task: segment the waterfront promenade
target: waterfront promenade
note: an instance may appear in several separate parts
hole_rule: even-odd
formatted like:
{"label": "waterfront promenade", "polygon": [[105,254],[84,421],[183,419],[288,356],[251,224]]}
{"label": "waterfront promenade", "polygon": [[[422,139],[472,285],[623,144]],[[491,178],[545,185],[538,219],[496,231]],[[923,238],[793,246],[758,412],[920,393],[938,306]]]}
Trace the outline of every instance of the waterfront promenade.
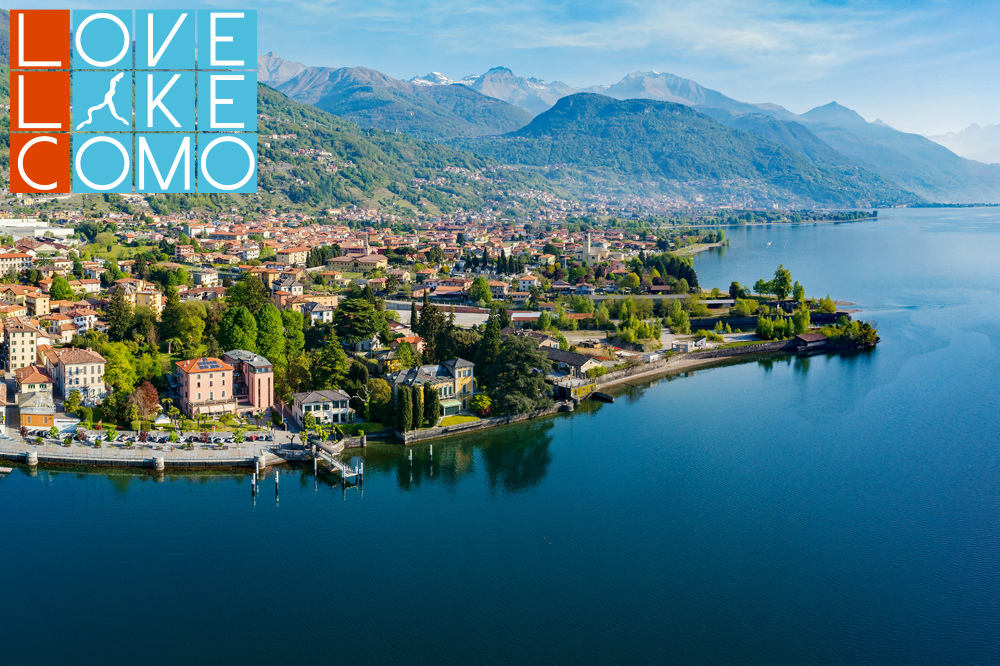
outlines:
{"label": "waterfront promenade", "polygon": [[275,454],[276,442],[247,442],[224,449],[197,444],[190,451],[168,444],[134,444],[130,447],[115,443],[103,443],[100,447],[84,446],[75,442],[68,447],[51,441],[41,445],[27,443],[17,435],[12,436],[8,430],[4,439],[0,439],[0,459],[20,462],[111,467],[158,468],[230,468],[244,467],[252,468],[261,462],[266,466],[283,463],[284,459]]}

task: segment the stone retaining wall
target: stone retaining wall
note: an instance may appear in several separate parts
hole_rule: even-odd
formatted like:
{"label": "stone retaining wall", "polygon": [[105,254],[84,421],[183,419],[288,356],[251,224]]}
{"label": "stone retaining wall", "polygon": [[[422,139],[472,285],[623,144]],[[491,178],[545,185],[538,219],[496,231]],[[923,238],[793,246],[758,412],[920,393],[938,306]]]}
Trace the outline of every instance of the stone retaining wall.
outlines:
{"label": "stone retaining wall", "polygon": [[423,441],[462,434],[475,431],[555,414],[561,412],[573,410],[573,403],[569,401],[558,401],[552,409],[542,410],[510,416],[487,417],[476,421],[459,424],[451,426],[431,428],[403,433],[393,430],[394,436],[400,441],[407,445]]}

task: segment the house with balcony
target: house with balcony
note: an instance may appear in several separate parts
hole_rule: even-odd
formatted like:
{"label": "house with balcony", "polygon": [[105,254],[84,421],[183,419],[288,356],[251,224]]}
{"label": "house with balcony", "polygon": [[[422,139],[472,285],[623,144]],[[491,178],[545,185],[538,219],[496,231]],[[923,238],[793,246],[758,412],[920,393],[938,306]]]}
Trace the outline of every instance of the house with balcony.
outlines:
{"label": "house with balcony", "polygon": [[426,365],[404,370],[389,378],[389,382],[395,396],[400,386],[407,386],[414,389],[430,386],[438,392],[444,416],[456,415],[463,409],[468,409],[470,400],[474,393],[474,363],[459,358],[455,358],[438,365]]}
{"label": "house with balcony", "polygon": [[178,394],[178,408],[192,418],[199,414],[209,415],[227,413],[237,413],[237,400],[235,396],[232,375],[234,371],[233,366],[220,359],[211,357],[204,357],[178,362],[174,383]]}
{"label": "house with balcony", "polygon": [[354,421],[355,413],[350,406],[350,395],[338,390],[326,390],[297,393],[293,395],[293,417],[298,424],[304,427],[304,419],[307,414],[311,414],[318,424],[346,423]]}
{"label": "house with balcony", "polygon": [[237,414],[260,414],[271,408],[274,403],[274,391],[273,364],[266,358],[257,354],[243,350],[234,350],[223,353],[223,361],[232,366],[232,393],[238,402]]}

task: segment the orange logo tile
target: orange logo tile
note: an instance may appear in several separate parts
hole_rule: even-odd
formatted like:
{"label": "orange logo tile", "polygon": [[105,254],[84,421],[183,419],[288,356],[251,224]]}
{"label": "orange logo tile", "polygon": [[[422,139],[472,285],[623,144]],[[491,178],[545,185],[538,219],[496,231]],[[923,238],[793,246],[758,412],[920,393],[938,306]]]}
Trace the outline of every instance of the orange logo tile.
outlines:
{"label": "orange logo tile", "polygon": [[71,193],[71,151],[70,142],[71,134],[10,134],[11,151],[10,180],[12,192],[29,193]]}
{"label": "orange logo tile", "polygon": [[11,10],[10,15],[10,66],[11,70],[22,69],[67,69],[71,68],[70,39],[70,10]]}
{"label": "orange logo tile", "polygon": [[70,130],[70,73],[66,71],[24,71],[11,73],[11,131],[53,132]]}

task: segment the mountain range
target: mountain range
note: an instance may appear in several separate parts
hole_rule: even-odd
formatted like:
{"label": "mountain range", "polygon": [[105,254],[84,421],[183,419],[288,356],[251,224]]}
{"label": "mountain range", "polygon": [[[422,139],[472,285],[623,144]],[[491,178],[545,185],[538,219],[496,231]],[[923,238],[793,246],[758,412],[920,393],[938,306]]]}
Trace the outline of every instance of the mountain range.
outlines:
{"label": "mountain range", "polygon": [[983,126],[974,123],[961,132],[950,132],[943,135],[925,137],[947,148],[953,152],[963,157],[980,162],[993,164],[1000,163],[1000,126],[991,124]]}
{"label": "mountain range", "polygon": [[[879,121],[869,122],[852,110],[833,102],[799,115],[773,103],[745,103],[681,77],[656,71],[631,73],[615,84],[576,89],[564,83],[519,76],[500,66],[485,73],[456,80],[437,72],[402,82],[383,75],[379,81],[364,76],[370,87],[363,95],[391,97],[396,105],[373,106],[359,103],[355,72],[330,76],[335,70],[307,67],[288,79],[272,54],[266,64],[259,61],[259,79],[298,100],[316,104],[334,113],[342,113],[361,125],[411,133],[426,139],[444,140],[511,133],[528,124],[530,117],[545,113],[562,98],[582,93],[594,93],[615,99],[643,99],[670,102],[692,107],[735,129],[744,131],[791,149],[822,168],[859,168],[870,172],[927,201],[950,203],[1000,202],[1000,167],[962,158],[946,147],[919,135],[900,132]],[[425,91],[464,91],[505,103],[507,109],[519,109],[530,116],[522,116],[464,98],[464,107],[440,103]],[[314,87],[320,88],[324,102],[315,101]],[[471,118],[468,109],[478,110]]]}
{"label": "mountain range", "polygon": [[501,136],[451,140],[451,144],[505,163],[569,170],[570,177],[588,184],[595,184],[610,174],[620,180],[654,186],[656,190],[689,200],[696,198],[690,184],[694,184],[716,203],[737,202],[751,198],[756,202],[799,207],[822,201],[828,205],[876,207],[917,202],[918,198],[866,169],[861,169],[808,133],[803,126],[767,118],[771,133],[784,132],[790,144],[794,138],[798,151],[755,133],[728,127],[687,105],[644,99],[619,100],[593,93],[580,93],[563,98],[521,130]]}

